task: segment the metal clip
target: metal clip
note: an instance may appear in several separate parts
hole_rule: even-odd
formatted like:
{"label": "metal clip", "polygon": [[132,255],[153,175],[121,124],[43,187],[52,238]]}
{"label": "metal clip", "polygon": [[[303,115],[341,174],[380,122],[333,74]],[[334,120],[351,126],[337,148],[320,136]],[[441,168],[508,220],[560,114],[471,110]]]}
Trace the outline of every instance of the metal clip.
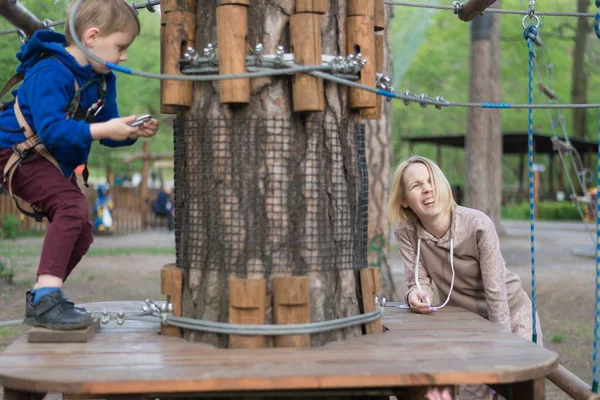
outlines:
{"label": "metal clip", "polygon": [[161,311],[159,307],[150,299],[149,298],[145,300],[145,302],[153,312],[158,313],[162,312]]}
{"label": "metal clip", "polygon": [[278,47],[275,54],[274,62],[276,65],[280,65],[283,61],[284,55],[285,54],[284,47],[282,46],[278,46]]}
{"label": "metal clip", "polygon": [[125,315],[124,312],[120,311],[117,315],[117,324],[119,325],[123,325],[125,319]]}
{"label": "metal clip", "polygon": [[146,8],[149,12],[153,13],[157,10],[155,10],[155,6],[152,5],[150,0],[147,0],[146,3]]}
{"label": "metal clip", "polygon": [[103,109],[104,105],[103,101],[99,99],[90,106],[86,112],[85,120],[87,121],[87,120],[90,115],[97,116],[99,112]]}
{"label": "metal clip", "polygon": [[160,309],[161,319],[163,323],[166,323],[168,318],[173,315],[172,314],[173,310],[173,305],[170,303],[163,304],[165,303],[161,304]]}
{"label": "metal clip", "polygon": [[24,31],[20,29],[17,28],[16,31],[20,41],[21,41],[22,44],[26,44],[28,42],[28,38]]}
{"label": "metal clip", "polygon": [[463,4],[462,4],[458,1],[453,1],[452,6],[453,4],[453,13],[457,15],[461,14],[463,11]]}
{"label": "metal clip", "polygon": [[104,307],[101,318],[101,323],[106,325],[107,324],[108,324],[110,320],[110,316],[107,309],[105,308]]}
{"label": "metal clip", "polygon": [[42,22],[45,28],[51,31],[55,31],[56,30],[52,27],[53,21],[49,19],[44,19]]}
{"label": "metal clip", "polygon": [[255,57],[255,64],[257,67],[262,65],[263,63],[264,47],[262,43],[257,43],[259,44],[256,44],[254,49]]}

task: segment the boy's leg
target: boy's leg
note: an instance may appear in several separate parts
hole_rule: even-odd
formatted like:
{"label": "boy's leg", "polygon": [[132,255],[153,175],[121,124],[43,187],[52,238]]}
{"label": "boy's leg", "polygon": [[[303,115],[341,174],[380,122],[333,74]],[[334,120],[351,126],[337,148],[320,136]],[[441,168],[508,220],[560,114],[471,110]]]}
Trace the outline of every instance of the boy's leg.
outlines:
{"label": "boy's leg", "polygon": [[[60,290],[74,251],[82,254],[82,247],[89,247],[90,241],[85,241],[76,248],[85,225],[89,220],[87,200],[77,186],[64,177],[60,171],[40,155],[36,154],[29,159],[25,160],[15,172],[12,182],[13,191],[17,196],[47,213],[50,221],[45,238],[38,273],[37,290],[44,289],[34,298],[33,293],[28,293],[27,300],[26,322],[34,325],[47,327],[53,329],[78,329],[89,325],[93,322],[91,316],[76,309],[73,304]],[[2,158],[4,154],[0,154],[0,168],[4,165]],[[38,299],[40,293],[47,293],[46,295]],[[76,255],[77,261],[82,257]]]}
{"label": "boy's leg", "polygon": [[[88,212],[88,218],[83,224],[81,233],[74,245],[73,250],[69,259],[63,281],[67,279],[73,270],[78,264],[82,258],[87,252],[91,245],[94,239],[93,232],[93,225]],[[80,191],[76,177],[73,177],[70,182]]]}

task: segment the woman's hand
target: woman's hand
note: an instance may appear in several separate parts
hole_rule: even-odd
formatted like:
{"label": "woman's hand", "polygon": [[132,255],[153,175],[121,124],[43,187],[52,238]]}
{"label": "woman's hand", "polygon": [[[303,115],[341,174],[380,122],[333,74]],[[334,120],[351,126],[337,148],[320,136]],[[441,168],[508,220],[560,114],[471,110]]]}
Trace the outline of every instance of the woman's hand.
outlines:
{"label": "woman's hand", "polygon": [[453,398],[448,388],[446,388],[442,391],[440,392],[438,388],[429,388],[425,396],[427,400],[452,400]]}
{"label": "woman's hand", "polygon": [[430,306],[430,302],[428,300],[428,296],[427,292],[420,293],[416,289],[409,294],[408,300],[408,304],[412,311],[425,314],[430,313],[438,311],[436,308]]}

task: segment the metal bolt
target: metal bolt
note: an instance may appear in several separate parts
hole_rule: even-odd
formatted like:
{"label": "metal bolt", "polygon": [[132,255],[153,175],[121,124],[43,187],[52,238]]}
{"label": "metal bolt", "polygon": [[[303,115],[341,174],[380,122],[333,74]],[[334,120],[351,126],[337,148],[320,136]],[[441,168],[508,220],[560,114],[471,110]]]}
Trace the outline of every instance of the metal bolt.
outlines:
{"label": "metal bolt", "polygon": [[104,308],[102,313],[101,322],[103,324],[108,324],[110,320],[110,315],[108,314],[108,310],[105,308]]}
{"label": "metal bolt", "polygon": [[123,325],[125,317],[124,312],[123,313],[122,311],[117,314],[117,324],[119,325]]}
{"label": "metal bolt", "polygon": [[[422,93],[419,95],[419,99],[424,100],[429,100],[429,98],[426,93]],[[422,108],[426,108],[427,106],[427,104],[422,102],[420,104]]]}
{"label": "metal bolt", "polygon": [[[408,90],[406,91],[405,91],[404,95],[407,97],[413,97],[412,93]],[[407,99],[404,99],[403,101],[404,105],[408,106],[410,103],[411,102]]]}
{"label": "metal bolt", "polygon": [[[433,99],[437,102],[441,103],[445,103],[445,101],[442,96],[437,96]],[[436,109],[441,110],[442,108],[442,104],[436,104],[435,107]]]}

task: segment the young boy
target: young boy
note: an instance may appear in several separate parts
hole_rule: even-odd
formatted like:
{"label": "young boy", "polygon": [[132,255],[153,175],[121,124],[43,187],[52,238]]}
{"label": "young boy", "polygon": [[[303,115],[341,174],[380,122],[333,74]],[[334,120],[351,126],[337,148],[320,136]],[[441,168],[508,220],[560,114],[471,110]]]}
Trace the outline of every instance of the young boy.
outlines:
{"label": "young boy", "polygon": [[[158,121],[153,119],[137,127],[130,126],[136,116],[120,118],[116,101],[115,75],[105,66],[92,60],[73,43],[72,34],[67,27],[64,35],[48,31],[37,31],[16,55],[21,62],[16,71],[24,73],[24,81],[16,93],[16,102],[6,106],[0,114],[0,180],[5,188],[31,205],[37,217],[44,216],[49,220],[34,288],[26,293],[25,324],[61,330],[80,329],[92,324],[92,317],[82,309],[77,307],[63,294],[61,287],[91,245],[93,238],[88,202],[79,188],[74,171],[77,166],[87,162],[92,142],[97,141],[108,147],[130,146],[140,137],[148,138],[154,136],[158,129]],[[85,0],[81,5],[75,18],[76,33],[88,50],[106,61],[117,64],[127,60],[127,50],[140,31],[140,24],[135,10],[123,0]]]}

